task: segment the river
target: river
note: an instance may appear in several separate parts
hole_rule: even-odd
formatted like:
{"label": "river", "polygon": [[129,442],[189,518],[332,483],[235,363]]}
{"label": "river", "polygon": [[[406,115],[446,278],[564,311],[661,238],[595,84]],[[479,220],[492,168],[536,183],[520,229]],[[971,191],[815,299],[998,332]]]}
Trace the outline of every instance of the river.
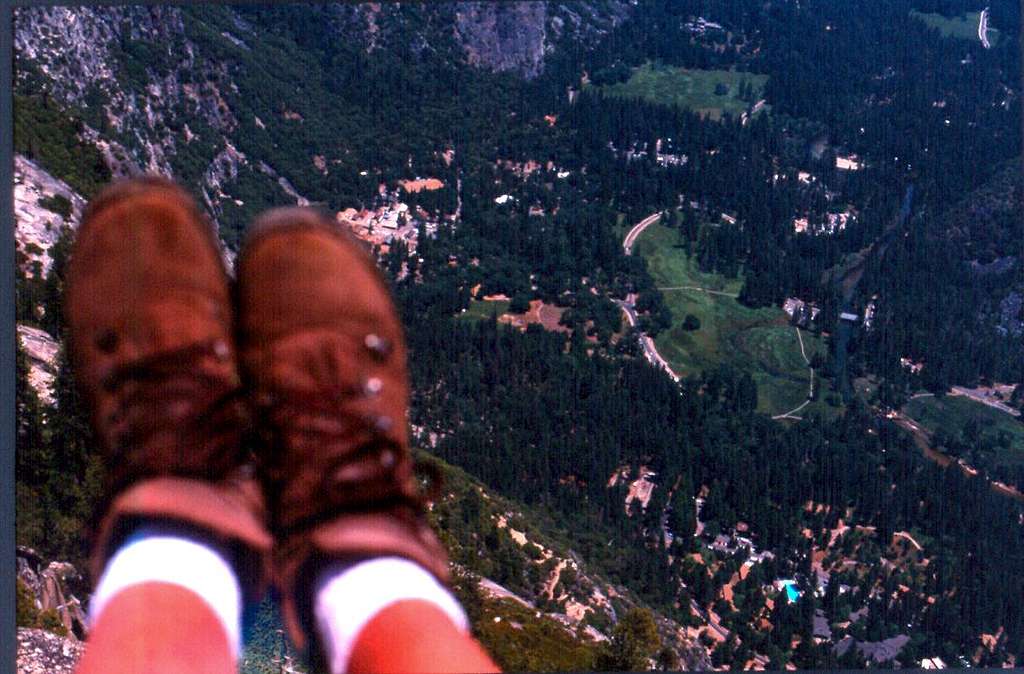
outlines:
{"label": "river", "polygon": [[[906,189],[900,211],[894,221],[872,245],[868,252],[848,270],[836,280],[837,287],[842,297],[842,305],[840,313],[855,313],[853,300],[856,288],[862,277],[868,262],[874,257],[883,255],[887,247],[894,237],[903,231],[911,213],[914,191],[914,187],[911,183]],[[856,326],[854,322],[841,319],[837,317],[835,354],[837,378],[844,402],[850,403],[854,394],[847,367],[847,346]]]}

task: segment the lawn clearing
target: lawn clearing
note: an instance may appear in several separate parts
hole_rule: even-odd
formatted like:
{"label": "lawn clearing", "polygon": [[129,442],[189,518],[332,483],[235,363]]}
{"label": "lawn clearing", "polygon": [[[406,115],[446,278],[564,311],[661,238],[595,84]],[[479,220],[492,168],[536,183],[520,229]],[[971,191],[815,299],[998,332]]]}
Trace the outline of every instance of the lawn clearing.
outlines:
{"label": "lawn clearing", "polygon": [[[703,289],[737,295],[743,279],[729,279],[717,274],[701,273],[679,244],[677,231],[658,223],[649,226],[637,240],[635,251],[646,258],[652,276],[659,287],[677,289],[661,291],[673,317],[673,326],[655,339],[658,350],[676,371],[684,375],[693,375],[721,364],[728,364],[751,374],[758,386],[759,397],[758,410],[774,415],[792,410],[806,400],[809,384],[809,370],[801,351],[795,328],[789,325],[787,315],[778,307],[753,309],[743,306],[732,296],[707,292]],[[820,338],[808,332],[801,332],[807,359],[825,348]],[[701,321],[700,330],[688,331],[681,326],[687,314],[693,314]],[[825,405],[816,401],[811,407],[824,411]]]}
{"label": "lawn clearing", "polygon": [[701,273],[695,260],[687,255],[680,246],[681,238],[676,230],[657,221],[646,228],[636,244],[637,252],[646,259],[649,270],[660,287],[698,287],[738,295],[743,283],[741,278],[729,279],[719,274]]}
{"label": "lawn clearing", "polygon": [[903,407],[903,412],[924,428],[933,433],[940,430],[951,436],[962,436],[964,442],[979,448],[989,448],[984,453],[992,455],[988,459],[995,465],[1024,465],[1024,424],[1008,414],[963,396],[946,395],[940,398],[931,396],[912,399]]}
{"label": "lawn clearing", "polygon": [[[601,89],[609,95],[630,98],[640,98],[661,104],[681,106],[718,120],[726,111],[735,116],[745,111],[761,98],[768,76],[729,70],[696,70],[648,63],[634,70],[630,78],[625,82],[605,86]],[[746,101],[739,98],[742,83],[749,83],[753,92]],[[716,93],[717,85],[723,85],[726,93]]]}
{"label": "lawn clearing", "polygon": [[[930,27],[938,29],[944,36],[967,40],[979,40],[978,32],[980,16],[980,12],[970,12],[957,17],[950,18],[937,13],[925,13],[912,9],[909,15],[922,21]],[[995,44],[998,38],[998,31],[990,27],[987,32],[990,43]]]}
{"label": "lawn clearing", "polygon": [[489,320],[494,316],[500,316],[508,311],[511,302],[506,300],[492,301],[470,300],[469,306],[465,312],[459,315],[459,319],[470,320]]}

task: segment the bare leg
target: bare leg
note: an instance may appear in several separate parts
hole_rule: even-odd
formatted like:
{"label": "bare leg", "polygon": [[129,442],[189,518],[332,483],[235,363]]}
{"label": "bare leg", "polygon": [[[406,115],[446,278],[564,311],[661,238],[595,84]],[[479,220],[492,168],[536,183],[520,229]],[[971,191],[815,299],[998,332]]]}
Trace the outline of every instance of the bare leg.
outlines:
{"label": "bare leg", "polygon": [[100,615],[90,635],[85,654],[76,669],[76,674],[187,674],[197,672],[209,674],[235,674],[237,666],[236,659],[230,648],[228,638],[217,616],[199,596],[179,585],[159,582],[148,582],[126,588],[111,599]]}
{"label": "bare leg", "polygon": [[496,672],[500,671],[478,642],[455,626],[446,614],[430,602],[419,600],[408,600],[395,603],[380,611],[359,634],[355,642],[348,670],[352,674],[376,672]]}

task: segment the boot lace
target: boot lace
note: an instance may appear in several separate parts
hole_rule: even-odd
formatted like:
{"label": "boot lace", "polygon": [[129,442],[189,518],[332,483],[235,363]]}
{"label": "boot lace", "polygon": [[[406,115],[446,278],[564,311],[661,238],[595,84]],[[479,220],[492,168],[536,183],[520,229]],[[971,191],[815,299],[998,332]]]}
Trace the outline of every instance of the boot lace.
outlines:
{"label": "boot lace", "polygon": [[238,377],[224,371],[223,363],[229,356],[228,346],[221,340],[212,339],[181,348],[156,353],[114,369],[100,382],[103,389],[115,399],[114,407],[105,420],[103,436],[113,460],[114,474],[122,473],[122,479],[147,474],[171,474],[219,477],[239,463],[241,455],[241,434],[247,423],[241,386]]}
{"label": "boot lace", "polygon": [[[438,499],[441,488],[441,474],[433,463],[413,461],[407,450],[390,432],[394,423],[392,419],[367,410],[366,402],[372,394],[363,387],[338,383],[325,390],[282,390],[261,396],[257,408],[271,447],[288,449],[275,452],[266,469],[272,480],[285,485],[294,485],[298,481],[314,490],[324,501],[318,513],[292,525],[302,526],[343,511],[389,510],[406,513],[413,520],[426,509],[427,502]],[[415,477],[417,473],[428,476],[429,486],[425,489],[420,487]]]}

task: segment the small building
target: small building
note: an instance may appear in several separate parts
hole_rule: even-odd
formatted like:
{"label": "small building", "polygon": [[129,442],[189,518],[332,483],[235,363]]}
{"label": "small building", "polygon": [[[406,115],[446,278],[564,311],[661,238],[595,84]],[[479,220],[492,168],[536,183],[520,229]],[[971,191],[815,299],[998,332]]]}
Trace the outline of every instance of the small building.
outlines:
{"label": "small building", "polygon": [[813,618],[813,628],[812,635],[817,644],[824,640],[832,640],[832,631],[828,621],[824,613],[821,609],[816,609]]}
{"label": "small building", "polygon": [[873,300],[865,307],[864,316],[864,325],[866,329],[871,328],[876,310],[875,300]]}
{"label": "small building", "polygon": [[916,374],[920,373],[924,366],[924,362],[915,362],[910,359],[905,357],[900,357],[900,366],[910,371],[911,373]]}
{"label": "small building", "polygon": [[424,190],[428,191],[432,191],[440,189],[444,187],[444,182],[436,178],[417,178],[414,180],[400,180],[399,184],[407,193],[416,193]]}
{"label": "small building", "polygon": [[826,233],[832,234],[845,229],[849,221],[853,218],[853,213],[849,210],[837,213],[828,213],[827,218],[827,223],[825,227]]}
{"label": "small building", "polygon": [[714,550],[721,552],[731,553],[735,550],[730,546],[731,541],[730,537],[725,534],[718,534],[710,546]]}
{"label": "small building", "polygon": [[859,170],[863,167],[863,163],[859,159],[858,155],[853,154],[846,156],[836,156],[836,168],[841,170],[854,171]]}
{"label": "small building", "polygon": [[820,313],[820,308],[813,304],[805,302],[799,298],[791,297],[786,300],[783,305],[783,309],[790,317],[792,324],[805,329],[811,329],[815,320]]}

